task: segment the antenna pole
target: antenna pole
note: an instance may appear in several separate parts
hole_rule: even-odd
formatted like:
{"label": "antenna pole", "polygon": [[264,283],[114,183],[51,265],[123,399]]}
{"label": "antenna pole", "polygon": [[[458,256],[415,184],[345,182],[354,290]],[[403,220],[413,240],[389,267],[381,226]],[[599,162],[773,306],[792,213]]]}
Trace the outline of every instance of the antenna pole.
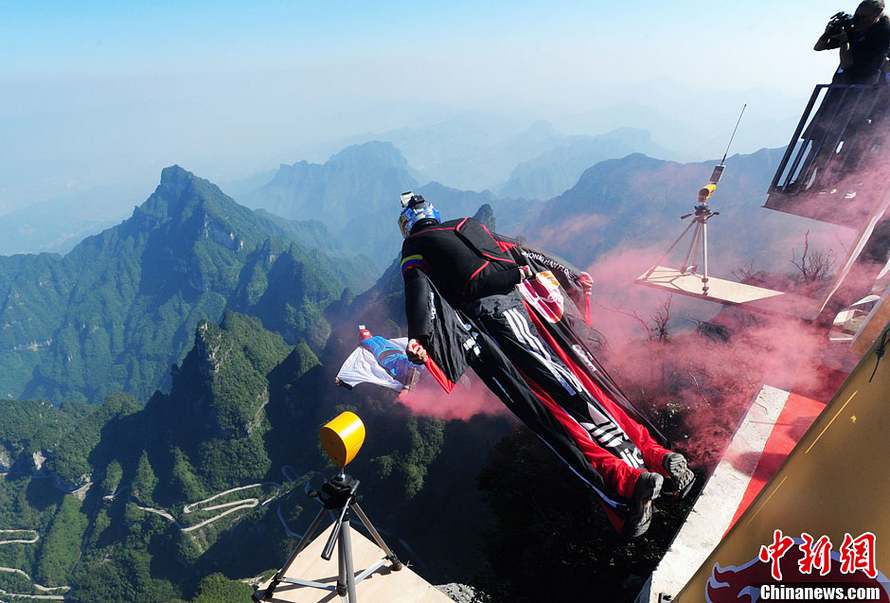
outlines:
{"label": "antenna pole", "polygon": [[748,104],[745,103],[742,108],[738,118],[734,129],[732,133],[728,143],[723,157],[720,162],[720,165],[724,165],[727,156],[739,126],[740,122]]}
{"label": "antenna pole", "polygon": [[726,164],[726,156],[729,155],[729,149],[732,145],[732,142],[735,137],[735,133],[739,131],[739,124],[742,123],[742,117],[745,113],[745,111],[748,107],[748,103],[746,103],[742,105],[742,109],[739,113],[739,117],[735,123],[735,128],[732,129],[732,134],[729,138],[729,142],[726,145],[726,149],[723,153],[723,159],[720,160],[720,165]]}

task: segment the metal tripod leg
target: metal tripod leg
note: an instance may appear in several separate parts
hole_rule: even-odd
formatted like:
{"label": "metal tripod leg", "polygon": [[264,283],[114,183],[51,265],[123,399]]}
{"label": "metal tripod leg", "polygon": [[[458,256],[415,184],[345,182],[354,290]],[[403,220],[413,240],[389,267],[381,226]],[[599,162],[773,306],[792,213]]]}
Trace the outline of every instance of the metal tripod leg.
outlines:
{"label": "metal tripod leg", "polygon": [[329,561],[332,556],[334,546],[339,537],[339,531],[341,528],[351,504],[351,502],[347,502],[341,509],[338,517],[334,522],[334,526],[330,536],[322,552],[321,556],[325,561]]}
{"label": "metal tripod leg", "polygon": [[304,533],[303,537],[300,540],[297,547],[279,571],[275,575],[264,593],[264,598],[268,600],[272,599],[275,589],[280,583],[284,576],[285,571],[289,568],[299,554],[311,543],[323,520],[327,510],[322,507]]}
{"label": "metal tripod leg", "polygon": [[356,584],[352,555],[350,523],[349,519],[344,519],[339,538],[338,549],[341,559],[341,575],[338,581],[338,591],[339,593],[340,581],[345,580],[345,585],[349,603],[357,603]]}
{"label": "metal tripod leg", "polygon": [[654,271],[670,254],[673,250],[687,234],[690,229],[694,226],[695,222],[694,221],[689,223],[683,231],[674,241],[658,261],[644,276],[644,278],[648,278]]}
{"label": "metal tripod leg", "polygon": [[701,228],[701,223],[696,219],[690,226],[695,226],[691,243],[688,252],[684,259],[684,263],[681,269],[681,274],[686,274],[690,267],[690,261],[694,254],[695,250],[700,238]]}
{"label": "metal tripod leg", "polygon": [[[275,590],[281,582],[336,593],[344,603],[357,603],[356,585],[388,564],[393,571],[401,569],[403,565],[392,550],[387,545],[362,509],[355,501],[355,491],[359,482],[355,482],[343,507],[327,504],[319,512],[302,537],[296,549],[291,555],[284,567],[275,575],[264,593],[264,600],[273,600]],[[286,570],[294,563],[295,559],[317,536],[325,513],[335,522],[321,556],[326,560],[331,559],[333,546],[337,546],[338,558],[338,575],[336,584],[324,583],[306,579],[285,577]],[[385,552],[386,556],[373,563],[356,575],[352,556],[350,510],[354,512],[370,534],[379,548]]]}
{"label": "metal tripod leg", "polygon": [[703,269],[702,287],[703,295],[707,296],[709,291],[709,276],[708,253],[708,240],[707,235],[708,231],[707,226],[708,226],[707,221],[703,222],[701,227],[702,233],[701,237],[702,243]]}
{"label": "metal tripod leg", "polygon": [[387,557],[392,563],[391,569],[397,571],[401,569],[403,565],[396,555],[388,546],[358,503],[353,503],[352,508],[354,512],[364,526],[368,531],[377,545],[384,551]]}
{"label": "metal tripod leg", "polygon": [[348,591],[346,581],[347,572],[345,556],[346,552],[341,542],[338,537],[338,575],[336,585],[336,592],[342,601],[348,602]]}

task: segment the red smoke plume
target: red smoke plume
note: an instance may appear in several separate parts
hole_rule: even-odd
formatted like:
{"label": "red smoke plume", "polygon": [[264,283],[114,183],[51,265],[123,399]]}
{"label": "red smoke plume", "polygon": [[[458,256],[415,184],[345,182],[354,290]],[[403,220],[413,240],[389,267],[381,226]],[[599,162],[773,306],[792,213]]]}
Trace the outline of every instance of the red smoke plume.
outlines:
{"label": "red smoke plume", "polygon": [[[716,462],[759,389],[765,384],[806,393],[824,401],[831,395],[831,383],[836,376],[821,366],[828,343],[825,330],[791,316],[755,313],[740,307],[726,307],[719,304],[666,293],[636,284],[634,280],[659,259],[662,249],[623,249],[609,253],[588,268],[596,283],[592,302],[593,326],[605,335],[607,344],[600,357],[636,406],[668,432],[673,445],[685,451],[695,465],[710,465]],[[401,395],[399,400],[416,413],[448,419],[467,419],[478,413],[506,413],[504,405],[477,380],[462,382],[452,395],[445,395],[437,386],[427,385]],[[668,311],[667,341],[651,340],[656,314]],[[780,278],[792,285],[792,249],[798,238],[789,236],[788,247],[776,252],[788,256],[788,272]],[[810,242],[817,247],[822,241]]]}
{"label": "red smoke plume", "polygon": [[457,385],[450,395],[446,394],[436,383],[421,383],[415,389],[402,392],[397,400],[408,407],[413,413],[445,419],[453,419],[466,420],[477,414],[507,414],[506,407],[479,381],[466,374]]}
{"label": "red smoke plume", "polygon": [[[633,402],[671,437],[673,445],[684,450],[696,465],[715,464],[757,392],[765,384],[796,391],[826,402],[834,392],[844,371],[825,367],[851,366],[850,358],[840,360],[827,337],[827,328],[787,315],[759,313],[743,307],[731,307],[659,291],[635,284],[635,280],[658,260],[671,238],[686,224],[678,222],[651,229],[652,236],[629,241],[596,260],[587,270],[594,276],[593,326],[606,336],[607,344],[600,357]],[[840,269],[855,240],[854,230],[772,212],[749,219],[739,212],[721,217],[711,229],[712,272],[719,277],[740,281],[743,272],[766,280],[762,286],[804,294],[818,308],[817,297],[827,291],[831,280],[803,283],[792,260],[799,261],[805,244],[831,258],[833,271]],[[546,250],[584,252],[608,230],[617,226],[609,215],[597,212],[592,200],[590,215],[573,215],[557,225],[533,227],[532,243]],[[400,400],[415,412],[450,418],[467,418],[478,412],[503,412],[503,406],[479,383],[447,397],[438,391],[422,390],[403,395]],[[698,182],[698,175],[671,163],[662,170],[680,170],[682,178],[660,172],[632,177],[628,185],[646,191],[679,178],[679,183],[654,200],[664,203],[684,190],[687,182]],[[847,209],[874,201],[874,192],[859,182],[860,196],[847,202]],[[865,289],[869,278],[854,271],[846,280],[851,290]],[[675,256],[664,263],[678,266],[681,259]],[[755,256],[760,265],[750,263]]]}
{"label": "red smoke plume", "polygon": [[[837,375],[823,368],[823,358],[829,345],[826,330],[792,316],[753,312],[743,307],[725,307],[718,304],[665,293],[632,283],[658,258],[659,253],[650,250],[616,250],[589,268],[597,283],[594,292],[594,324],[606,337],[608,345],[602,359],[631,399],[648,415],[662,418],[677,445],[685,450],[695,464],[710,464],[716,461],[754,396],[764,384],[790,390],[802,391],[823,401],[829,397]],[[658,314],[670,313],[666,336],[659,339],[653,331]],[[673,418],[676,429],[669,429]]]}

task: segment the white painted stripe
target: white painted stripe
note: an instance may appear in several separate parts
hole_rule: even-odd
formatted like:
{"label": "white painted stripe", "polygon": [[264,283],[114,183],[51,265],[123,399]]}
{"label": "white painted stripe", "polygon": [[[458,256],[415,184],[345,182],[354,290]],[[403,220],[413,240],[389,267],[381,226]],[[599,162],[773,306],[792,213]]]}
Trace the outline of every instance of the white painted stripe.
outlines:
{"label": "white painted stripe", "polygon": [[652,576],[649,603],[658,602],[658,593],[677,594],[716,547],[729,525],[747,489],[771,433],[789,397],[789,392],[765,385],[754,400],[712,476],[708,481],[692,511]]}
{"label": "white painted stripe", "polygon": [[620,454],[620,458],[629,466],[635,469],[635,464],[632,458],[626,450],[622,450]]}

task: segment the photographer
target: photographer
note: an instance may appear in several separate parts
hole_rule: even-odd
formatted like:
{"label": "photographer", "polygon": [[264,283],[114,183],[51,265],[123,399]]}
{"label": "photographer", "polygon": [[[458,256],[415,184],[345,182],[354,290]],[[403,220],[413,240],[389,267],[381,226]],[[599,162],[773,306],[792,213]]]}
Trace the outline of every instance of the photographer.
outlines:
{"label": "photographer", "polygon": [[838,48],[840,53],[840,65],[832,83],[849,85],[854,84],[873,84],[878,81],[884,64],[890,51],[890,20],[884,13],[884,0],[865,0],[860,3],[852,17],[844,13],[837,13],[830,21],[825,31],[815,44],[814,50],[819,51]]}
{"label": "photographer", "polygon": [[[866,88],[881,81],[890,46],[890,19],[884,15],[884,0],[863,0],[853,15],[838,13],[833,16],[813,48],[817,51],[839,49],[840,64],[820,105],[801,137],[812,146],[801,170],[798,182],[807,190],[813,188],[817,190],[830,189],[857,164],[870,138],[861,136],[862,131],[885,113],[883,99],[872,97],[874,102],[860,103],[864,95],[885,95],[887,91],[884,87],[872,89]],[[851,85],[867,87],[852,90],[844,87]],[[874,107],[870,115],[866,106]],[[839,157],[839,149],[843,149],[843,157]]]}

